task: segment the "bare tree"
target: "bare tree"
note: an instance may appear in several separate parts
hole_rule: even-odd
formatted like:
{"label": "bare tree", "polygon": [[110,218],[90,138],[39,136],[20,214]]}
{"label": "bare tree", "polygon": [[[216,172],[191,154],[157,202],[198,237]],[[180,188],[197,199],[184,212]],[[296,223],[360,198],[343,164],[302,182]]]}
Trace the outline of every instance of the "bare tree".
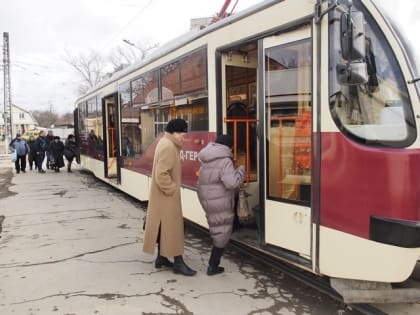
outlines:
{"label": "bare tree", "polygon": [[52,106],[47,110],[39,110],[31,111],[32,116],[35,118],[38,123],[40,127],[49,128],[53,125],[73,125],[74,123],[74,116],[72,112],[67,112],[60,114],[56,112]]}
{"label": "bare tree", "polygon": [[44,111],[36,110],[31,112],[32,115],[38,123],[40,127],[49,128],[50,128],[51,125],[55,124],[59,116],[58,115],[51,107],[49,110],[42,110]]}
{"label": "bare tree", "polygon": [[130,46],[117,46],[111,53],[108,58],[109,62],[113,65],[114,71],[118,71],[124,68],[129,65],[133,64],[146,58],[147,54],[152,50],[159,46],[157,44],[151,44],[151,45],[139,43],[135,44],[127,40],[123,40]]}
{"label": "bare tree", "polygon": [[72,112],[68,112],[63,114],[60,116],[60,121],[62,124],[69,125],[73,125],[74,123],[74,116]]}
{"label": "bare tree", "polygon": [[149,45],[140,43],[136,44],[129,42],[128,40],[124,41],[130,45],[126,47],[122,46],[117,46],[107,58],[97,51],[92,51],[87,54],[72,55],[68,50],[62,59],[73,68],[79,75],[81,79],[81,83],[78,88],[79,95],[86,93],[91,88],[98,84],[102,80],[110,76],[115,72],[125,68],[125,67],[145,58],[150,51],[158,46],[158,44],[153,44]]}
{"label": "bare tree", "polygon": [[81,76],[82,82],[78,89],[80,94],[84,94],[88,90],[98,84],[103,78],[106,72],[106,67],[107,65],[104,59],[100,53],[92,50],[89,54],[80,54],[76,56],[72,56],[68,51],[63,59],[67,63]]}

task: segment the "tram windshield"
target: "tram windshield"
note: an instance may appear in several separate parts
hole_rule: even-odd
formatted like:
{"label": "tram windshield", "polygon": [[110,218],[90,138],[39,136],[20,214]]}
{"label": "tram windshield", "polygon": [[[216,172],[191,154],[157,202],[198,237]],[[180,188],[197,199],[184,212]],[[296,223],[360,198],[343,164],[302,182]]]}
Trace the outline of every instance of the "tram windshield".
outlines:
{"label": "tram windshield", "polygon": [[[369,13],[359,0],[353,2],[351,21],[355,27],[363,27],[364,41],[361,55],[353,54],[347,54],[343,47],[341,24],[346,15],[334,11],[330,15],[330,103],[330,108],[332,116],[340,130],[355,141],[368,145],[395,147],[405,147],[410,145],[416,137],[416,126],[407,87],[407,81],[404,77],[398,59],[377,22]],[[364,66],[366,70],[362,76],[363,80],[355,82],[346,82],[339,77],[340,69],[348,65],[352,67]],[[412,62],[413,68],[420,69],[414,64],[419,64],[419,59]],[[356,23],[359,18],[359,25]]]}
{"label": "tram windshield", "polygon": [[[420,28],[420,2],[417,0],[407,0],[403,2],[384,0],[373,0],[382,11],[399,37],[406,50],[413,73],[413,79],[420,78],[420,42],[418,39],[418,31]],[[417,88],[420,88],[420,81],[417,81]]]}

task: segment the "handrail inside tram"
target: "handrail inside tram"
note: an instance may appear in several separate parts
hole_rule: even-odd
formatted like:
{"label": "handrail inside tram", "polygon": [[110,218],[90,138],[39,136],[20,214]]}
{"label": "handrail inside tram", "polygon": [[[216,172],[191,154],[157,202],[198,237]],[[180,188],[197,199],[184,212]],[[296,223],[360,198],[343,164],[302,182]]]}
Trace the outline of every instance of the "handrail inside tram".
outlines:
{"label": "handrail inside tram", "polygon": [[244,184],[245,186],[249,185],[250,179],[250,153],[251,155],[250,148],[250,124],[259,122],[254,118],[246,118],[240,117],[242,118],[224,118],[224,122],[233,124],[233,155],[234,163],[236,164],[238,160],[238,136],[243,136],[238,134],[238,123],[245,123],[246,128],[245,129],[245,142],[246,146],[245,151],[245,180]]}

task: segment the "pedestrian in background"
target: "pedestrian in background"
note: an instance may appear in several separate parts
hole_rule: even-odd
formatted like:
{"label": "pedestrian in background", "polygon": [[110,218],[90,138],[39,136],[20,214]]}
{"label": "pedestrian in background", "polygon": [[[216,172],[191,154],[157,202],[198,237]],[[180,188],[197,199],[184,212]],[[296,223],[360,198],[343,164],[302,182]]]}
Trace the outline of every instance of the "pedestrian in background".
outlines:
{"label": "pedestrian in background", "polygon": [[37,168],[36,163],[36,157],[35,142],[35,138],[32,136],[30,136],[28,142],[27,142],[29,146],[30,150],[28,157],[29,166],[30,170],[33,170],[33,167],[35,163],[35,169]]}
{"label": "pedestrian in background", "polygon": [[235,202],[235,195],[244,180],[245,170],[244,166],[240,166],[236,169],[234,168],[233,161],[232,147],[233,143],[231,136],[227,135],[219,135],[215,142],[211,142],[198,153],[198,158],[201,162],[197,187],[197,191],[200,202],[205,212],[213,245],[208,264],[207,275],[210,276],[224,272],[224,268],[219,266],[222,255],[232,233],[235,212],[234,208]]}
{"label": "pedestrian in background", "polygon": [[[196,271],[191,269],[183,260],[184,246],[184,224],[182,211],[180,185],[181,187],[181,168],[180,153],[183,137],[188,129],[186,121],[182,119],[174,119],[168,122],[165,133],[156,146],[152,172],[150,191],[144,237],[143,251],[152,254],[155,252],[155,245],[158,244],[158,250],[157,257],[155,261],[155,267],[160,268],[163,266],[172,267],[174,272],[188,276],[196,275]],[[167,258],[174,255],[174,264]]]}
{"label": "pedestrian in background", "polygon": [[54,170],[55,172],[59,172],[61,168],[65,166],[63,157],[64,151],[64,145],[59,136],[54,136],[54,140],[50,143],[49,147],[50,165],[50,169]]}
{"label": "pedestrian in background", "polygon": [[29,146],[25,140],[25,139],[21,138],[21,134],[17,133],[15,138],[10,142],[9,147],[11,151],[15,154],[16,154],[16,160],[14,161],[15,165],[16,173],[19,174],[21,170],[24,174],[25,173],[26,165],[26,156],[30,151],[30,150]]}
{"label": "pedestrian in background", "polygon": [[[53,132],[52,130],[48,130],[47,134],[45,138],[47,146],[47,148],[49,148],[51,143],[53,142],[54,138]],[[46,168],[48,169],[52,168],[51,165],[51,159],[50,152],[48,149],[46,152],[47,157]]]}
{"label": "pedestrian in background", "polygon": [[45,158],[45,153],[48,149],[47,143],[45,137],[45,131],[41,130],[38,137],[35,141],[35,145],[34,143],[36,154],[36,166],[38,170],[39,173],[45,173],[45,171],[42,166],[43,162]]}
{"label": "pedestrian in background", "polygon": [[80,152],[79,148],[76,143],[74,135],[70,134],[67,139],[65,143],[64,150],[64,155],[68,161],[67,166],[67,170],[68,172],[72,172],[71,170],[71,166],[74,159],[76,159],[76,163],[80,163]]}

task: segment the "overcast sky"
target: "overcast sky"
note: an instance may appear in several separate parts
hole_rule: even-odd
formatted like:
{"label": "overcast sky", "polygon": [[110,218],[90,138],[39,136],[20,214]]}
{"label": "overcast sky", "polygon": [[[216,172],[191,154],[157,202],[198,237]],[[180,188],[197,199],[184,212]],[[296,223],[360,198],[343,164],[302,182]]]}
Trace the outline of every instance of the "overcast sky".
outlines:
{"label": "overcast sky", "polygon": [[[9,32],[10,46],[12,102],[28,110],[45,110],[51,107],[58,112],[67,112],[73,110],[79,78],[72,69],[62,60],[66,51],[76,55],[94,50],[108,52],[119,45],[125,45],[121,39],[127,39],[133,42],[146,42],[162,44],[188,31],[191,18],[207,17],[212,16],[221,9],[225,0],[2,0],[0,14],[1,48],[3,48],[3,32]],[[238,12],[263,0],[239,0],[234,12]],[[0,96],[1,111],[3,111],[3,73],[1,73]],[[236,0],[232,0],[231,8]]]}

